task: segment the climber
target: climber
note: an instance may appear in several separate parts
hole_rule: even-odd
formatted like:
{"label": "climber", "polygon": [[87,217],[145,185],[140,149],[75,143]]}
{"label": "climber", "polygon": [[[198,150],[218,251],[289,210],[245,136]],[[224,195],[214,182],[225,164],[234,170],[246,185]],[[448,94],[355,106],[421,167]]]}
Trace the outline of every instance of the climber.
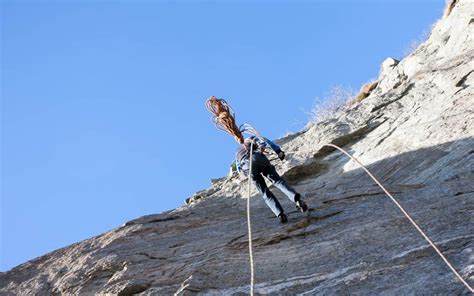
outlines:
{"label": "climber", "polygon": [[[223,99],[219,99],[212,95],[206,102],[206,107],[213,115],[211,119],[217,128],[230,134],[240,145],[237,151],[235,164],[238,172],[242,171],[247,177],[250,166],[250,158],[252,161],[251,177],[255,184],[258,190],[262,195],[266,203],[282,223],[287,223],[287,218],[282,207],[279,202],[273,194],[268,188],[265,182],[264,177],[268,178],[274,185],[287,195],[290,200],[294,202],[300,211],[305,212],[308,210],[307,206],[301,198],[301,195],[288,185],[287,182],[280,177],[275,168],[264,154],[265,149],[268,145],[278,156],[280,160],[284,159],[285,155],[281,148],[268,139],[263,137],[250,125],[246,124],[237,127],[235,120],[235,114],[229,104]],[[251,134],[251,137],[244,139],[243,133]],[[249,156],[252,149],[252,157]]]}
{"label": "climber", "polygon": [[283,180],[277,172],[275,168],[264,154],[265,149],[268,146],[276,153],[281,161],[285,159],[285,154],[279,146],[266,138],[260,137],[252,136],[244,140],[242,137],[239,141],[240,145],[236,153],[236,166],[238,173],[242,172],[248,177],[249,164],[250,145],[253,145],[252,166],[252,172],[251,177],[258,190],[263,197],[267,205],[280,220],[281,223],[287,223],[287,217],[281,205],[272,192],[268,188],[264,179],[265,176],[292,201],[296,203],[297,209],[305,213],[308,209],[306,203],[301,199],[301,195],[298,193]]}

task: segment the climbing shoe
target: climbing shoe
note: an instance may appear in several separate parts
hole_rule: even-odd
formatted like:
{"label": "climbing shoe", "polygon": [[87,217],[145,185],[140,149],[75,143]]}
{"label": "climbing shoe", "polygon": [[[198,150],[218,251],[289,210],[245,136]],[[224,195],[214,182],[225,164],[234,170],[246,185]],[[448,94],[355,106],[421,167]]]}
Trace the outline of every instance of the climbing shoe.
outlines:
{"label": "climbing shoe", "polygon": [[296,194],[295,198],[296,206],[297,209],[302,212],[306,212],[308,209],[307,205],[306,204],[301,198],[300,194]]}
{"label": "climbing shoe", "polygon": [[287,223],[288,220],[286,214],[284,214],[283,212],[278,215],[278,216],[280,220],[281,223]]}

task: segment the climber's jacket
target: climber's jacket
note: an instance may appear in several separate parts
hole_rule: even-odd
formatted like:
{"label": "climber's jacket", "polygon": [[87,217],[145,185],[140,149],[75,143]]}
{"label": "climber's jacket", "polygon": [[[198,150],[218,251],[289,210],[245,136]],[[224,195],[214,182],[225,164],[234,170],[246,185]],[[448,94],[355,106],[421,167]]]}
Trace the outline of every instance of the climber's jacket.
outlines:
{"label": "climber's jacket", "polygon": [[280,155],[284,155],[280,147],[276,144],[270,140],[266,138],[261,139],[258,137],[252,136],[243,143],[245,144],[241,144],[237,150],[236,153],[235,161],[237,172],[244,170],[244,173],[248,169],[247,167],[248,159],[249,161],[250,147],[251,143],[253,143],[253,151],[256,153],[263,153],[266,147],[269,146],[277,154],[278,154],[281,160]]}

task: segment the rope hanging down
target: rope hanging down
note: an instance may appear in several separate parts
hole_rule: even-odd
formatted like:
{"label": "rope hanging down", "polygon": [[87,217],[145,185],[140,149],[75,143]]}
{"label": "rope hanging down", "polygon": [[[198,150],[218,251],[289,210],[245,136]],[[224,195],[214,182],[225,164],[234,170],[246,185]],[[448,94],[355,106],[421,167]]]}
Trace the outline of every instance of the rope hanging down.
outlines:
{"label": "rope hanging down", "polygon": [[[264,140],[254,127],[248,124],[244,124],[239,127],[237,127],[235,120],[235,113],[229,104],[223,99],[219,99],[212,95],[206,102],[206,107],[213,115],[211,119],[215,126],[219,129],[232,135],[239,144],[244,144],[245,141],[242,133],[246,133]],[[253,140],[251,140],[250,147],[250,154],[248,182],[247,211],[247,218],[248,230],[249,246],[250,268],[251,272],[250,295],[254,296],[254,283],[255,273],[253,257],[252,235],[250,211],[250,207],[252,166]]]}
{"label": "rope hanging down", "polygon": [[326,144],[322,146],[329,146],[337,149],[349,157],[357,163],[376,183],[385,193],[391,199],[418,231],[423,237],[433,248],[446,264],[451,270],[466,287],[472,293],[474,293],[473,289],[462,277],[438,248],[411,217],[406,211],[399,203],[371,173],[360,161],[351,155],[343,149],[333,144]]}
{"label": "rope hanging down", "polygon": [[[343,149],[333,144],[325,144],[324,146],[332,147],[340,151],[356,162],[376,183],[385,193],[396,205],[413,225],[428,243],[429,243],[450,269],[456,276],[465,286],[471,293],[474,293],[473,289],[462,277],[438,248],[411,217],[406,211],[392,195],[388,191],[359,160],[354,157],[347,152]],[[247,205],[247,213],[249,228],[248,226],[249,236],[249,243],[251,274],[251,282],[250,287],[251,291],[251,295],[253,295],[254,285],[254,281],[253,274],[254,276],[253,255],[251,238],[250,213],[249,203],[250,197],[250,176],[249,178],[249,185]]]}
{"label": "rope hanging down", "polygon": [[251,273],[250,292],[250,296],[254,296],[254,277],[255,273],[254,268],[253,251],[252,240],[252,235],[250,211],[250,207],[251,187],[252,165],[253,144],[251,142],[250,149],[250,154],[248,182],[247,208],[247,213],[248,233],[249,249],[250,267]]}
{"label": "rope hanging down", "polygon": [[[230,106],[225,100],[216,98],[214,95],[206,101],[206,108],[213,114],[212,121],[217,128],[231,134],[238,143],[243,144],[244,140],[242,133],[247,133],[257,137],[261,138],[260,134],[252,127],[246,123],[238,128],[235,122],[235,114]],[[360,161],[341,148],[333,144],[325,144],[324,146],[332,147],[340,151],[356,162],[376,183],[396,205],[422,236],[431,246],[456,276],[468,289],[472,293],[474,293],[473,288],[466,282],[428,236],[423,231],[418,225],[398,202],[383,186]],[[253,296],[254,292],[254,276],[255,274],[254,267],[251,224],[250,209],[251,180],[252,166],[252,161],[250,160],[248,184],[247,211],[248,232],[249,242],[249,251],[251,275],[250,290],[250,295]],[[250,157],[253,152],[253,145],[250,145]]]}

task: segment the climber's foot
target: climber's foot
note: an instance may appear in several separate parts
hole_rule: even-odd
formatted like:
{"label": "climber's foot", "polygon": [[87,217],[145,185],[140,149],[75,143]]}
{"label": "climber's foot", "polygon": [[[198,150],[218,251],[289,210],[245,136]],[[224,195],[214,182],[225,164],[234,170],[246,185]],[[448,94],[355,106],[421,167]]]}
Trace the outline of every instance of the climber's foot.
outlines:
{"label": "climber's foot", "polygon": [[308,207],[304,201],[301,198],[300,194],[296,194],[295,199],[296,203],[296,207],[299,211],[303,212],[307,212],[308,211]]}
{"label": "climber's foot", "polygon": [[281,212],[278,216],[280,220],[281,223],[287,223],[288,220],[286,214],[282,212],[282,214]]}

